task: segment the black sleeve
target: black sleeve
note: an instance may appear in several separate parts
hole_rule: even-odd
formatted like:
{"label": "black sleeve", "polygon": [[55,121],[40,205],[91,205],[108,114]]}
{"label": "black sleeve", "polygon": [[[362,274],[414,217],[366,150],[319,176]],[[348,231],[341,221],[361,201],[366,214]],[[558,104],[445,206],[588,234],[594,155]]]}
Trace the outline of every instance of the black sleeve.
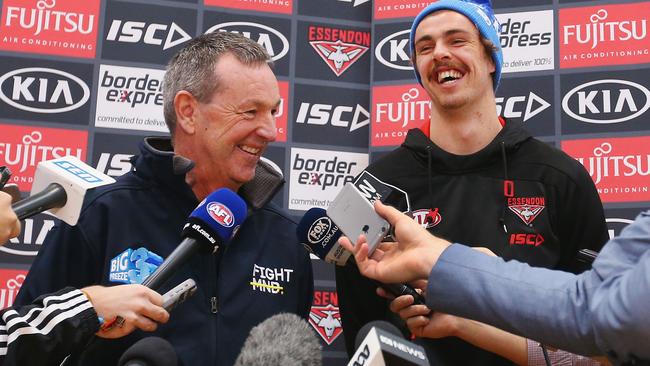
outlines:
{"label": "black sleeve", "polygon": [[41,295],[52,293],[67,286],[82,288],[100,282],[103,263],[97,259],[97,255],[91,248],[85,235],[79,225],[73,227],[63,223],[58,223],[48,234],[23,283],[13,305],[19,306],[29,304]]}
{"label": "black sleeve", "polygon": [[82,292],[73,288],[66,288],[55,293],[39,297],[34,303],[26,306],[5,309],[0,312],[0,364],[7,365],[60,365],[67,355],[85,346],[92,336],[100,328],[97,315],[90,302]]}
{"label": "black sleeve", "polygon": [[590,265],[582,263],[577,259],[577,254],[580,249],[588,249],[598,252],[609,239],[603,206],[593,181],[583,166],[578,163],[578,173],[573,180],[573,184],[567,184],[565,191],[560,193],[559,198],[563,208],[557,211],[557,224],[560,241],[563,247],[562,257],[558,269],[578,273],[588,269]]}
{"label": "black sleeve", "polygon": [[342,267],[336,266],[336,284],[341,318],[347,353],[351,357],[355,351],[355,339],[361,327],[367,323],[374,320],[387,320],[390,316],[388,308],[388,301],[376,294],[377,283],[364,277],[360,274],[356,265],[351,258],[346,266]]}

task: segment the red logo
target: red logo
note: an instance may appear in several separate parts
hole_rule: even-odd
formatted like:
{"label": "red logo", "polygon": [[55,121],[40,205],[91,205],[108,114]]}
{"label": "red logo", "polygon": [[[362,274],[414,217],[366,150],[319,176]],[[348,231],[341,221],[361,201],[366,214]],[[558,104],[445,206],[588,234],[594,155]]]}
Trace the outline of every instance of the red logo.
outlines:
{"label": "red logo", "polygon": [[433,1],[419,0],[374,0],[374,15],[375,19],[397,18],[406,17],[413,18]]}
{"label": "red logo", "polygon": [[12,171],[10,182],[18,185],[21,191],[30,191],[36,166],[39,162],[70,155],[75,156],[85,162],[87,146],[87,131],[83,131],[12,125],[0,125],[2,132],[0,136],[0,165],[7,165]]}
{"label": "red logo", "polygon": [[417,84],[373,87],[372,99],[373,111],[372,109],[371,146],[391,146],[398,145],[402,143],[409,129],[416,128],[421,126],[430,119],[431,104],[427,93]]}
{"label": "red logo", "polygon": [[97,27],[98,22],[100,1],[96,0],[79,1],[71,0],[4,0],[3,5],[2,24],[0,28],[0,49],[15,51],[67,56],[91,58],[95,57],[96,51]]}
{"label": "red logo", "polygon": [[507,200],[508,208],[518,216],[524,223],[528,225],[532,223],[535,219],[542,211],[545,207],[545,197],[512,197]]}
{"label": "red logo", "polygon": [[214,220],[221,225],[225,227],[232,227],[234,223],[234,216],[228,207],[223,204],[219,202],[210,202],[207,206],[207,211],[212,218]]}
{"label": "red logo", "polygon": [[412,212],[413,219],[425,229],[431,228],[438,225],[442,220],[442,218],[437,208],[435,209],[422,209],[416,210]]}
{"label": "red logo", "polygon": [[522,233],[518,234],[510,234],[509,245],[531,245],[536,247],[541,245],[544,241],[543,235],[539,234],[530,234]]}
{"label": "red logo", "polygon": [[650,38],[647,32],[647,23],[650,16],[650,2],[641,3],[612,5],[564,9],[560,9],[559,13],[560,33],[560,64],[562,68],[643,63],[650,62]]}
{"label": "red logo", "polygon": [[12,306],[15,298],[23,283],[27,273],[27,271],[21,270],[0,269],[0,309],[4,309]]}
{"label": "red logo", "polygon": [[365,32],[346,29],[337,29],[325,27],[310,26],[308,32],[309,43],[317,53],[330,68],[334,74],[338,77],[365,54],[368,50],[370,45],[370,32]]}
{"label": "red logo", "polygon": [[278,84],[281,98],[280,105],[276,114],[276,125],[277,133],[276,142],[287,142],[287,124],[288,118],[287,103],[289,96],[289,83],[286,81],[278,81]]}
{"label": "red logo", "polygon": [[204,0],[205,5],[227,8],[239,9],[257,11],[274,13],[291,14],[292,10],[293,0],[284,0],[262,1],[240,0]]}
{"label": "red logo", "polygon": [[332,291],[314,291],[314,301],[310,311],[309,322],[327,344],[331,345],[334,341],[343,331],[340,318],[337,293]]}
{"label": "red logo", "polygon": [[593,180],[603,202],[650,201],[650,136],[618,138],[562,141],[562,150],[576,159],[586,168]]}

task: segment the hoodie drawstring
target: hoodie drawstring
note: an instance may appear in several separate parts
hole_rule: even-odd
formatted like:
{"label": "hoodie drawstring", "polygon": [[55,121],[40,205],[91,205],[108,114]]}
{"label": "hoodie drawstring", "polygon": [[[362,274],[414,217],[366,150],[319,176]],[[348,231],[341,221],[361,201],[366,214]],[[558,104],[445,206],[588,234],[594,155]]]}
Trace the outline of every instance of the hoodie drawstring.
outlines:
{"label": "hoodie drawstring", "polygon": [[503,187],[503,192],[504,198],[500,217],[499,222],[503,228],[504,232],[506,233],[508,232],[507,227],[505,223],[505,217],[507,202],[507,198],[514,197],[514,183],[511,179],[510,181],[508,175],[507,163],[507,159],[505,146],[505,142],[501,140],[500,146],[504,172]]}

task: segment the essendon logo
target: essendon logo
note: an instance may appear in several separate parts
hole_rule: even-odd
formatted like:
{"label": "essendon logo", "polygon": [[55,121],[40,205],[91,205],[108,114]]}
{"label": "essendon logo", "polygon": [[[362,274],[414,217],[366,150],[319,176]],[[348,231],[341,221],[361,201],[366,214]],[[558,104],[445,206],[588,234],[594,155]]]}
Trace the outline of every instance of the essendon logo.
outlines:
{"label": "essendon logo", "polygon": [[545,207],[545,197],[512,197],[507,200],[508,208],[520,218],[525,224],[530,225],[535,219],[543,210]]}
{"label": "essendon logo", "polygon": [[81,1],[67,0],[29,0],[5,0],[3,4],[2,26],[0,24],[0,49],[24,52],[90,58],[95,57],[97,26],[100,1],[96,0]]}
{"label": "essendon logo", "polygon": [[323,60],[337,77],[344,73],[347,69],[364,55],[369,48],[370,44],[370,33],[361,31],[314,26],[310,26],[308,30],[308,39],[310,44],[316,52]]}
{"label": "essendon logo", "polygon": [[338,297],[336,292],[332,291],[314,291],[314,300],[310,311],[309,322],[327,344],[330,346],[343,331],[340,316],[338,304]]}
{"label": "essendon logo", "polygon": [[586,168],[593,180],[603,202],[650,201],[650,136],[637,137],[562,141],[562,149],[581,163]]}
{"label": "essendon logo", "polygon": [[267,12],[273,13],[290,14],[292,13],[293,5],[293,0],[266,0],[262,1],[240,0],[204,0],[205,5],[212,6],[216,6],[225,8],[229,8],[247,10]]}
{"label": "essendon logo", "polygon": [[650,2],[565,9],[560,9],[559,15],[560,29],[560,64],[562,68],[643,63],[650,61],[650,39],[647,32],[647,23],[650,16]]}
{"label": "essendon logo", "polygon": [[234,223],[234,217],[232,213],[228,207],[223,204],[219,202],[210,202],[207,206],[207,211],[213,220],[214,220],[222,226],[227,227],[232,227]]}
{"label": "essendon logo", "polygon": [[405,85],[374,87],[372,104],[373,106],[371,133],[371,146],[392,146],[402,144],[408,130],[423,125],[430,117],[431,104],[428,95],[416,84]]}
{"label": "essendon logo", "polygon": [[0,165],[7,165],[13,173],[9,182],[17,184],[21,191],[30,191],[36,166],[39,162],[72,155],[85,162],[87,145],[87,131],[83,131],[11,125],[0,125],[0,129],[3,133],[0,137]]}
{"label": "essendon logo", "polygon": [[374,15],[375,19],[397,18],[406,17],[414,17],[432,2],[429,0],[374,0]]}
{"label": "essendon logo", "polygon": [[438,208],[434,209],[422,209],[416,210],[411,213],[414,220],[424,228],[427,229],[437,226],[442,220],[442,216],[440,214]]}
{"label": "essendon logo", "polygon": [[278,85],[281,99],[280,104],[275,115],[276,121],[277,136],[275,142],[287,142],[287,126],[288,122],[287,103],[289,96],[289,83],[285,81],[278,81]]}
{"label": "essendon logo", "polygon": [[535,233],[537,234],[523,233],[518,233],[516,234],[510,234],[509,241],[509,245],[528,245],[532,246],[537,247],[543,244],[545,240],[541,234]]}
{"label": "essendon logo", "polygon": [[0,309],[4,309],[12,306],[15,298],[25,279],[27,272],[28,271],[3,269],[0,272]]}

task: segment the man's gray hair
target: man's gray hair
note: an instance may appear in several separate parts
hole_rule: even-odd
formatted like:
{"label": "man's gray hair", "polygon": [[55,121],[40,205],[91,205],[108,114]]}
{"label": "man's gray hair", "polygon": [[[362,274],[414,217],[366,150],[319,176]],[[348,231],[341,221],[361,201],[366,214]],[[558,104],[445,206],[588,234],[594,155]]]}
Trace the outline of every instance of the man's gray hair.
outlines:
{"label": "man's gray hair", "polygon": [[215,72],[215,66],[220,56],[228,53],[233,55],[240,62],[245,65],[272,64],[270,57],[263,47],[251,40],[239,34],[227,32],[214,32],[208,34],[204,34],[193,39],[170,60],[164,78],[163,88],[164,106],[164,115],[166,123],[173,137],[177,121],[174,105],[174,98],[179,91],[185,90],[192,94],[199,102],[207,103],[219,86],[219,79]]}

